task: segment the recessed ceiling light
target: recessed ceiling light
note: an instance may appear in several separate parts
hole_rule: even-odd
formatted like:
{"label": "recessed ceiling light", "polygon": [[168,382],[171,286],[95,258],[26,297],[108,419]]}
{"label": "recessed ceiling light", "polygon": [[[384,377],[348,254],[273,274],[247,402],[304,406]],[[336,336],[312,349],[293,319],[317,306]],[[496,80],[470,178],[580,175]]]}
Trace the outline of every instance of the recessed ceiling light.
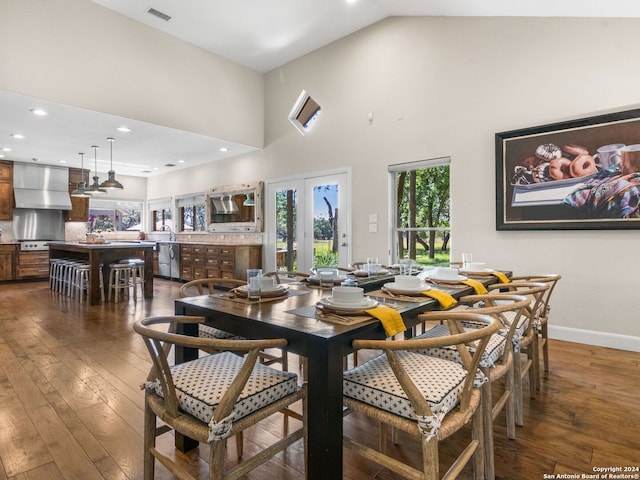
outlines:
{"label": "recessed ceiling light", "polygon": [[228,148],[226,147],[222,147],[218,150],[221,152],[227,152],[228,150]]}
{"label": "recessed ceiling light", "polygon": [[182,164],[186,162],[183,160],[178,160],[178,163]]}
{"label": "recessed ceiling light", "polygon": [[2,150],[6,152],[10,152],[11,150],[11,148],[5,147],[3,147]]}
{"label": "recessed ceiling light", "polygon": [[129,133],[131,131],[128,127],[124,126],[120,126],[119,128],[118,126],[116,130],[123,133]]}
{"label": "recessed ceiling light", "polygon": [[0,158],[5,158],[5,155],[1,154],[0,153]]}
{"label": "recessed ceiling light", "polygon": [[64,164],[67,162],[64,160],[60,160],[59,163]]}
{"label": "recessed ceiling light", "polygon": [[16,139],[23,139],[25,138],[24,135],[17,133],[13,134],[11,136]]}
{"label": "recessed ceiling light", "polygon": [[37,109],[32,109],[30,110],[34,115],[41,116],[45,116],[49,114],[44,110],[39,108],[35,108]]}

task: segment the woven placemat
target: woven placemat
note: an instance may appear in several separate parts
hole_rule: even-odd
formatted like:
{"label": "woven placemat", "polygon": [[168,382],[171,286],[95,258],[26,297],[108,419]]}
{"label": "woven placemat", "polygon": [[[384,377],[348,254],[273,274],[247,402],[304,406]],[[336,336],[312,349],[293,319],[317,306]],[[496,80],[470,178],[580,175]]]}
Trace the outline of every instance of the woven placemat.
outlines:
{"label": "woven placemat", "polygon": [[245,297],[240,296],[232,292],[224,292],[216,293],[212,294],[213,297],[231,301],[248,305],[259,303],[264,303],[282,300],[294,296],[303,295],[311,293],[310,291],[301,290],[293,289],[288,289],[285,295],[269,297],[262,297],[259,301],[249,300]]}
{"label": "woven placemat", "polygon": [[286,312],[296,315],[342,325],[353,325],[374,319],[367,314],[350,315],[348,316],[335,314],[328,312],[323,312],[314,305],[289,310]]}

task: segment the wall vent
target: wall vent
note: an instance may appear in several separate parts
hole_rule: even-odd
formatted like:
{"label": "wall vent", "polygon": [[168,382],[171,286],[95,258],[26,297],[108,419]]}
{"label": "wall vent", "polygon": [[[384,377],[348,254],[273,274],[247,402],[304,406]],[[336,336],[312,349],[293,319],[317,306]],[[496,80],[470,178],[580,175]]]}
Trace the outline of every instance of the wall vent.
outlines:
{"label": "wall vent", "polygon": [[165,21],[169,21],[172,17],[168,15],[153,8],[149,8],[146,12],[157,17]]}

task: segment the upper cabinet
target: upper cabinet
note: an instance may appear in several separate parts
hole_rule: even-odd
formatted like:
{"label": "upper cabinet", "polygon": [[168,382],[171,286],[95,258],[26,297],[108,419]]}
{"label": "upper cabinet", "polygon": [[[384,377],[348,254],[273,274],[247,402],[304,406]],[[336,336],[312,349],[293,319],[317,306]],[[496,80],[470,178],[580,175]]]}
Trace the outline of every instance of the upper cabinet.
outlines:
{"label": "upper cabinet", "polygon": [[8,221],[12,220],[13,214],[14,199],[13,190],[13,166],[12,162],[6,161],[0,161],[0,220]]}
{"label": "upper cabinet", "polygon": [[[76,197],[72,196],[70,197],[72,208],[68,214],[68,221],[73,221],[84,222],[88,221],[89,207],[89,197]],[[80,182],[85,182],[85,185],[89,185],[89,170],[83,170],[75,168],[69,168],[69,193],[70,193],[77,189]]]}

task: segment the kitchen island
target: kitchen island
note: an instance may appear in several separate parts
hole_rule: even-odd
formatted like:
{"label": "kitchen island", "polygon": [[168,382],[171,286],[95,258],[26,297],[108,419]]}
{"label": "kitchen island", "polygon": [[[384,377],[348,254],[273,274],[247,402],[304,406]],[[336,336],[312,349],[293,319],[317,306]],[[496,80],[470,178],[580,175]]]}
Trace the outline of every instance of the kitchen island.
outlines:
{"label": "kitchen island", "polygon": [[89,302],[93,305],[101,303],[100,278],[100,265],[103,265],[103,281],[106,291],[108,287],[109,271],[109,265],[125,259],[134,258],[144,259],[144,298],[153,298],[153,250],[156,242],[132,241],[123,240],[104,243],[58,242],[49,242],[49,258],[70,258],[87,261],[90,266],[89,283]]}

